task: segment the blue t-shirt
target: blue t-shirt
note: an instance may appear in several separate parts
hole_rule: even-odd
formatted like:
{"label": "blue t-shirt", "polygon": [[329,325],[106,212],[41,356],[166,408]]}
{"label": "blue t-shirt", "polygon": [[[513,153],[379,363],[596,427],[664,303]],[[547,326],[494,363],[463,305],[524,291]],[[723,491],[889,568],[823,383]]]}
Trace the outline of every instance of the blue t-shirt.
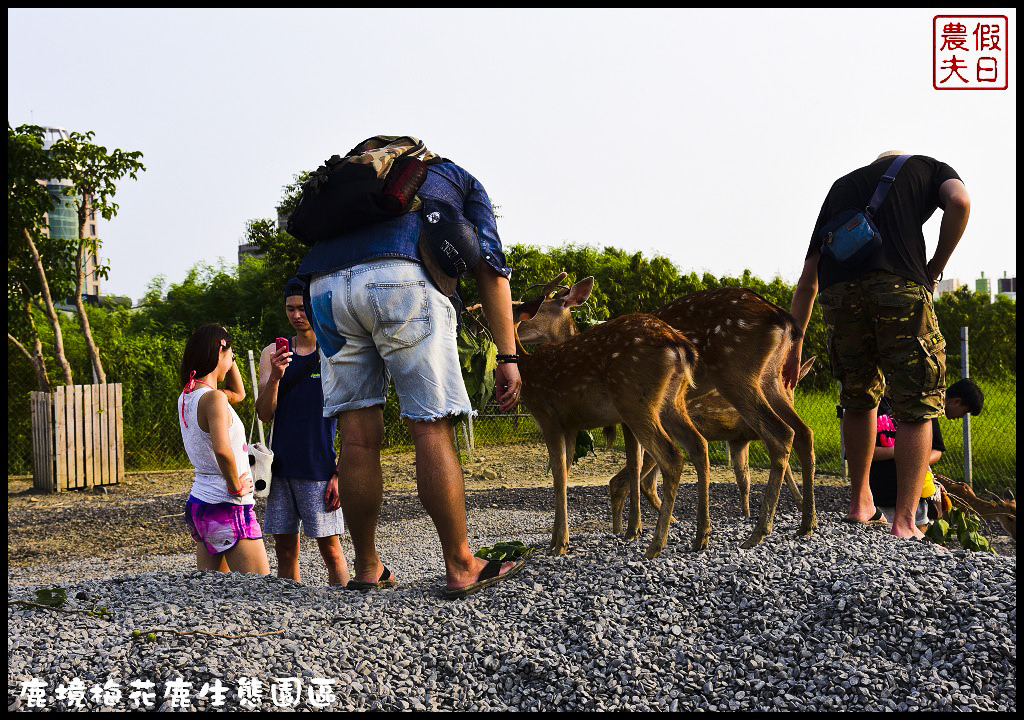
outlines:
{"label": "blue t-shirt", "polygon": [[[337,419],[323,417],[323,395],[320,375],[319,350],[309,355],[294,355],[279,383],[277,407],[274,418],[272,445],[274,456],[272,471],[274,476],[292,479],[315,480],[329,480],[336,467],[334,444]],[[288,348],[294,352],[291,339]]]}

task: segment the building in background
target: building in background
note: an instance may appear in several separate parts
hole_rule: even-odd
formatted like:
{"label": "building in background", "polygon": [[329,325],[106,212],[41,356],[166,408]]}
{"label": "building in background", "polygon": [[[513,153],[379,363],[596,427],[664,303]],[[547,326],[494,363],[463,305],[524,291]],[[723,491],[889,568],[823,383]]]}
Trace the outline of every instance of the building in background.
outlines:
{"label": "building in background", "polygon": [[987,296],[991,300],[991,279],[984,276],[984,272],[980,272],[980,278],[976,279],[975,288],[975,292]]}
{"label": "building in background", "polygon": [[934,296],[936,299],[945,294],[954,292],[964,285],[958,278],[942,279],[935,284]]}
{"label": "building in background", "polygon": [[[45,185],[54,198],[54,207],[47,215],[47,231],[49,237],[73,240],[80,238],[98,238],[95,213],[91,207],[91,198],[85,197],[87,216],[85,226],[79,229],[77,207],[75,200],[65,194],[64,189],[72,185],[71,181],[59,179],[39,179],[40,183]],[[98,304],[100,292],[100,279],[97,272],[99,258],[96,254],[89,252],[84,259],[84,273],[83,297],[85,301],[94,304]],[[54,127],[44,127],[44,149],[49,149],[56,141],[69,139],[68,133],[64,128]],[[64,304],[71,305],[71,299],[67,298]]]}
{"label": "building in background", "polygon": [[998,295],[1005,296],[1014,302],[1016,298],[1016,277],[1007,277],[1007,274],[1004,270],[1004,277],[997,279],[997,289]]}
{"label": "building in background", "polygon": [[[260,248],[258,244],[249,242],[243,239],[239,242],[237,255],[239,264],[241,264],[243,257],[262,258],[266,255]],[[281,206],[277,208],[277,224],[278,230],[284,232],[287,226],[288,218]]]}

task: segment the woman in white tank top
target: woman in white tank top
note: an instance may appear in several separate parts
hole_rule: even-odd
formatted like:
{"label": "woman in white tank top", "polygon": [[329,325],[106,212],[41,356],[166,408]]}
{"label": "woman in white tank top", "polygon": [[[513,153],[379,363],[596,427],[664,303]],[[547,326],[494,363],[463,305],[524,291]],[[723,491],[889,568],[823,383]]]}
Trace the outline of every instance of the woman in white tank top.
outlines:
{"label": "woman in white tank top", "polygon": [[[197,567],[201,570],[269,574],[269,564],[260,526],[255,514],[244,427],[231,405],[244,399],[245,393],[239,370],[234,360],[230,334],[220,325],[208,324],[196,329],[186,345],[180,372],[184,388],[177,402],[179,422],[186,451],[197,473],[186,506],[186,522],[197,545]],[[222,391],[216,388],[222,381],[226,385]]]}

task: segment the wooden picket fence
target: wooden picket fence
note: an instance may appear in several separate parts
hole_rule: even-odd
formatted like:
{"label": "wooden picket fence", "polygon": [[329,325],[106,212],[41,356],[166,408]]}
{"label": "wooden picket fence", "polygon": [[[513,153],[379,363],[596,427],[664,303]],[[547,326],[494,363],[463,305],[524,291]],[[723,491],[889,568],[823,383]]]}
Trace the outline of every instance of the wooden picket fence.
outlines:
{"label": "wooden picket fence", "polygon": [[48,492],[60,492],[73,489],[116,484],[124,478],[124,457],[122,384],[58,386],[53,393],[31,392],[33,443],[33,484],[36,489]]}

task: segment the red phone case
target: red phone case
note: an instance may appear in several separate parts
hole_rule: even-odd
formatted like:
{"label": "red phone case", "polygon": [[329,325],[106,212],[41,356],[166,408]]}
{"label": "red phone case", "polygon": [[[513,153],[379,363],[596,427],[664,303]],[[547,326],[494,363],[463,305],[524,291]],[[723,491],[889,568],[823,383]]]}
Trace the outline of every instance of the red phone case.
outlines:
{"label": "red phone case", "polygon": [[287,339],[280,337],[276,339],[276,351],[279,355],[282,352],[287,352],[289,349],[289,344]]}

